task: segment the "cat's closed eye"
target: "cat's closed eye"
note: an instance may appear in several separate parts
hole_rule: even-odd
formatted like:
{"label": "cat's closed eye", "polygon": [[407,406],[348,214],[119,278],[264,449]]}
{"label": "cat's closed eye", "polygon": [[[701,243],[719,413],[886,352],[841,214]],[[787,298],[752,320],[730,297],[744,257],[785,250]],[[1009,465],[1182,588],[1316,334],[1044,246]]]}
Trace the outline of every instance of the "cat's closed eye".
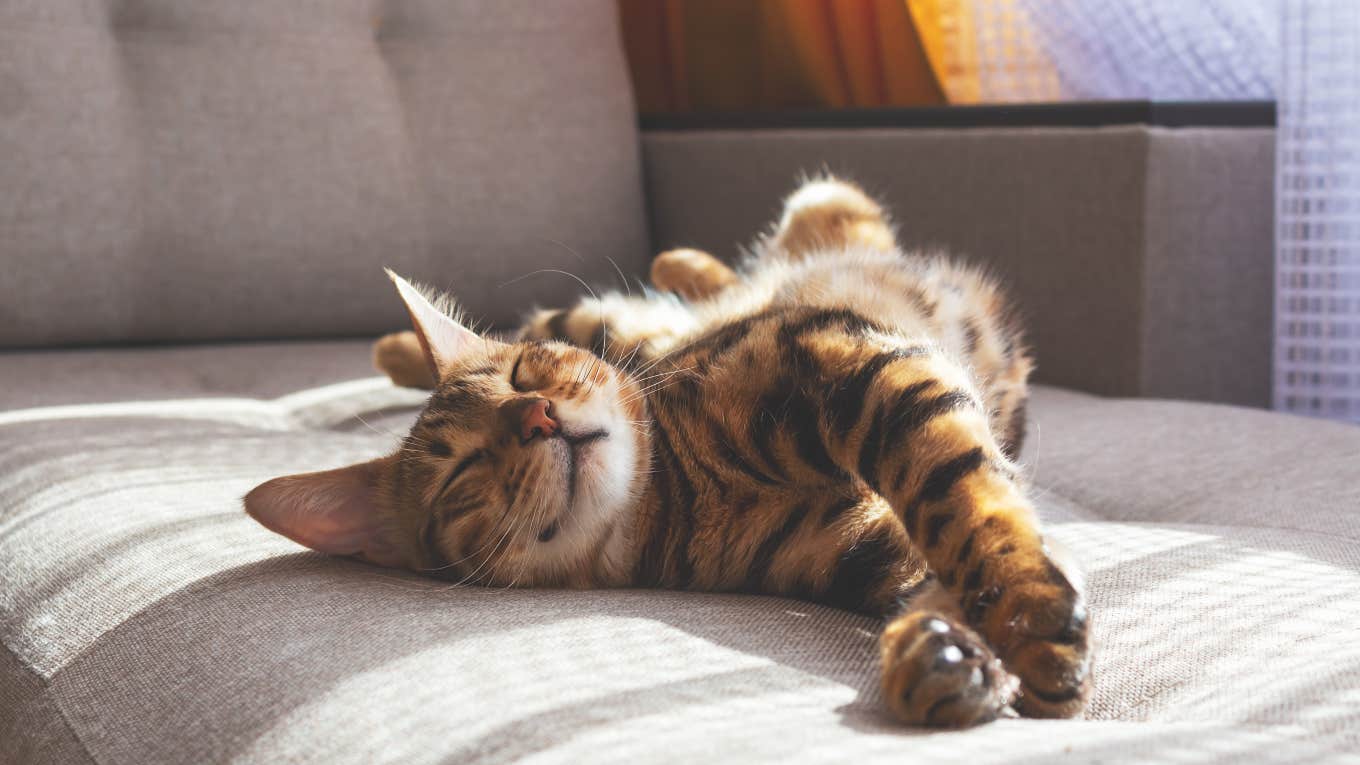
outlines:
{"label": "cat's closed eye", "polygon": [[486,454],[483,450],[476,450],[459,461],[454,467],[439,489],[435,496],[437,500],[444,498],[450,488],[458,478],[472,466],[485,458]]}
{"label": "cat's closed eye", "polygon": [[522,393],[527,392],[527,388],[520,383],[520,370],[524,355],[522,351],[517,357],[515,362],[512,367],[509,377],[509,384],[514,391]]}

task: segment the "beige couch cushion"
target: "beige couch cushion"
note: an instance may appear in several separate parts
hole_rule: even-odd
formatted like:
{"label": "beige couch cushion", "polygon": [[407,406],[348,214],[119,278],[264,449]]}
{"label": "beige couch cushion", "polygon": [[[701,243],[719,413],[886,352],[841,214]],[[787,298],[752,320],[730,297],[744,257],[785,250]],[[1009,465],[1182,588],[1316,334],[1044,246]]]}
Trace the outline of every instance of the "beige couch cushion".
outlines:
{"label": "beige couch cushion", "polygon": [[[378,454],[392,445],[422,397],[368,377],[287,393],[243,379],[235,392],[183,377],[180,352],[162,351],[155,363],[174,384],[156,390],[162,401],[67,406],[74,398],[0,416],[0,762],[499,762],[780,761],[1105,762],[1129,760],[1296,762],[1355,751],[1360,743],[1360,519],[1360,429],[1225,407],[1101,399],[1047,388],[1037,391],[1026,463],[1052,536],[1072,547],[1087,568],[1098,649],[1096,690],[1085,720],[1006,721],[957,734],[902,730],[884,717],[877,699],[873,620],[790,600],[647,591],[563,592],[462,588],[309,553],[253,524],[240,510],[239,497],[255,483],[282,472],[324,468]],[[364,375],[366,347],[354,344],[235,350],[232,366],[255,365],[262,381],[284,355],[301,381],[307,368]],[[21,353],[5,363],[76,364],[76,357]],[[108,359],[84,371],[95,384]]]}
{"label": "beige couch cushion", "polygon": [[534,301],[559,305],[580,292],[577,283],[554,273],[500,286],[537,268],[557,267],[599,284],[616,278],[609,256],[631,272],[643,272],[648,253],[635,121],[612,0],[0,0],[0,300],[0,348],[139,341],[358,336],[400,326],[406,317],[380,270],[385,265],[443,288],[456,288],[474,317],[507,324]]}

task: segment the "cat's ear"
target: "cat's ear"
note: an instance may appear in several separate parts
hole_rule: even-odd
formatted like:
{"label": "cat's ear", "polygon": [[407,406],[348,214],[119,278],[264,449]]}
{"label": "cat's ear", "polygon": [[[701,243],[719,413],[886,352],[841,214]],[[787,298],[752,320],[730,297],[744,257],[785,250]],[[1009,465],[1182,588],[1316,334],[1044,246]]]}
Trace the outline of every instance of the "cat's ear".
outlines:
{"label": "cat's ear", "polygon": [[379,565],[399,567],[405,563],[402,555],[386,534],[376,500],[378,483],[383,472],[392,467],[392,456],[332,470],[276,478],[258,486],[246,495],[244,502],[247,513],[267,528],[314,550],[335,555],[359,555]]}
{"label": "cat's ear", "polygon": [[436,380],[441,379],[448,367],[474,347],[474,343],[481,342],[480,336],[466,328],[433,304],[422,291],[389,269],[385,269],[387,274],[395,284],[412,320],[413,327],[428,365]]}

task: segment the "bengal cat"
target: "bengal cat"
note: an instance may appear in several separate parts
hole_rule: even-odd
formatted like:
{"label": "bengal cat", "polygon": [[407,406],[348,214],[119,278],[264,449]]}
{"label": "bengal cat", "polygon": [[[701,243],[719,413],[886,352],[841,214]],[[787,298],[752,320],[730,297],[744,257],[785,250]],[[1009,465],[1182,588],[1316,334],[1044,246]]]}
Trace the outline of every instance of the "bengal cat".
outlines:
{"label": "bengal cat", "polygon": [[903,254],[880,207],[852,184],[828,178],[808,182],[788,199],[781,219],[737,272],[704,253],[683,249],[658,256],[651,273],[659,292],[636,297],[613,294],[534,316],[513,343],[469,332],[437,301],[393,274],[416,330],[382,339],[375,348],[377,364],[399,382],[434,388],[427,405],[395,454],[337,470],[273,479],[246,495],[246,510],[264,525],[311,548],[469,583],[534,587],[653,587],[791,596],[882,616],[881,667],[885,703],[903,722],[962,727],[1013,712],[1044,718],[1079,713],[1090,689],[1087,616],[1079,581],[1049,553],[1012,461],[1022,440],[1029,357],[1001,292],[979,272],[938,257]]}

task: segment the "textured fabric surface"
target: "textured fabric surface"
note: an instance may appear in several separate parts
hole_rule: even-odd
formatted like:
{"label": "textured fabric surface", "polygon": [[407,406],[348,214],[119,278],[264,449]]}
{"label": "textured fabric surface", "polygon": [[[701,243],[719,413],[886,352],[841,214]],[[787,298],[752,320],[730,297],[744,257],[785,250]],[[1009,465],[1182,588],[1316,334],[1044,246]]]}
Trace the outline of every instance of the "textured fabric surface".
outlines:
{"label": "textured fabric surface", "polygon": [[[1220,406],[1106,399],[1054,389],[1036,390],[1025,466],[1052,537],[1070,547],[1086,567],[1097,648],[1095,693],[1084,721],[1006,721],[961,733],[913,733],[886,720],[878,703],[873,620],[790,600],[644,591],[557,592],[462,588],[309,553],[253,524],[240,510],[240,496],[258,482],[281,473],[331,467],[385,452],[410,420],[422,396],[367,377],[283,394],[244,374],[233,381],[163,386],[167,399],[10,409],[0,419],[0,762],[288,762],[393,763],[721,761],[906,762],[1337,761],[1360,748],[1360,527],[1360,429]],[[298,352],[291,374],[301,381],[308,362],[328,372],[367,365],[365,349],[357,344]],[[280,362],[278,348],[232,349],[218,362],[264,370]],[[161,352],[155,362],[169,380],[211,348]],[[91,361],[87,374],[118,367],[106,356]]]}
{"label": "textured fabric surface", "polygon": [[219,397],[275,398],[300,390],[375,374],[370,355],[372,339],[356,340],[255,343],[101,349],[24,350],[0,351],[0,410],[95,403]]}
{"label": "textured fabric surface", "polygon": [[603,282],[615,274],[608,257],[637,272],[647,256],[634,117],[612,0],[304,0],[0,0],[0,264],[0,347],[139,341],[358,336],[401,326],[404,316],[380,270],[384,265],[441,287],[455,287],[475,318],[502,324],[534,301],[559,302],[580,291],[572,280],[550,274],[497,287],[538,268],[555,266]]}
{"label": "textured fabric surface", "polygon": [[800,130],[657,132],[643,134],[644,159],[655,247],[696,246],[729,259],[778,213],[778,199],[793,188],[798,175],[826,169],[861,182],[895,215],[901,243],[909,247],[944,248],[994,269],[1020,305],[1038,355],[1039,380],[1107,395],[1167,396],[1266,407],[1270,400],[1273,179],[1273,131],[1266,129],[1167,129],[1126,126],[1109,128]]}
{"label": "textured fabric surface", "polygon": [[1272,234],[1274,218],[1274,131],[1266,129],[1181,129],[1149,130],[1143,214],[1143,294],[1140,321],[1142,355],[1138,396],[1203,399],[1265,407],[1270,401],[1273,264]]}

